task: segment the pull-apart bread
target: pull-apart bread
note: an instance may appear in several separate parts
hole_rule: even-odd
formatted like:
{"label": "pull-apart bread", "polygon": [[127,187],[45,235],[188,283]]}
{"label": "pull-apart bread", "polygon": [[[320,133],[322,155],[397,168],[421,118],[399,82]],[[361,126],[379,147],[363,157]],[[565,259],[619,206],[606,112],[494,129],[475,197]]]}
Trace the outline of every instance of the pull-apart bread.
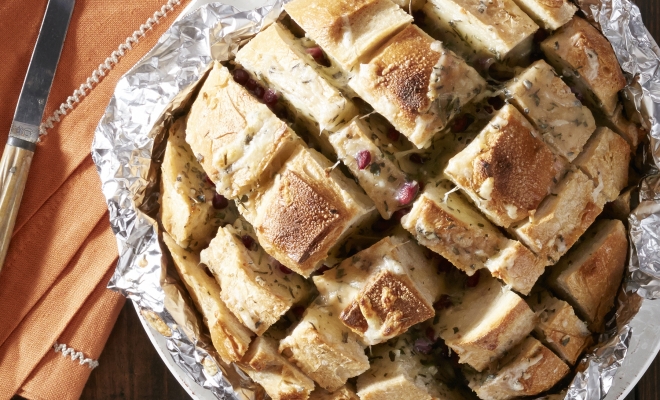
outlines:
{"label": "pull-apart bread", "polygon": [[369,361],[364,350],[364,345],[360,342],[359,337],[348,328],[342,324],[337,315],[322,305],[313,304],[306,309],[302,319],[288,336],[280,342],[280,352],[323,388],[332,392],[343,386],[349,378],[357,376],[369,369]]}
{"label": "pull-apart bread", "polygon": [[492,362],[501,357],[531,332],[534,328],[536,321],[535,314],[523,299],[495,279],[483,276],[475,287],[449,293],[442,310],[438,310],[434,326],[448,347],[458,354],[460,363],[468,364],[477,371],[482,371]]}
{"label": "pull-apart bread", "polygon": [[545,264],[520,242],[506,238],[499,230],[459,193],[452,191],[448,181],[428,185],[413,206],[412,211],[402,219],[403,227],[413,235],[419,243],[441,255],[459,269],[470,275],[483,268],[488,268],[494,276],[501,279],[515,290],[524,294],[528,294],[545,269]]}
{"label": "pull-apart bread", "polygon": [[244,88],[235,82],[230,72],[216,61],[190,110],[186,132],[186,140],[190,145],[196,157],[210,178],[214,182],[219,193],[230,199],[238,198],[270,178],[299,142],[297,135],[266,106],[258,101]]}
{"label": "pull-apart bread", "polygon": [[358,62],[361,57],[367,55],[397,32],[412,22],[412,17],[390,0],[295,0],[287,3],[284,7],[289,16],[301,27],[305,30],[306,34],[323,48],[328,55],[345,70],[350,71]]}
{"label": "pull-apart bread", "polygon": [[201,252],[201,260],[213,273],[221,287],[220,297],[227,306],[244,325],[260,336],[284,314],[291,306],[304,300],[309,294],[308,284],[301,276],[286,269],[275,259],[267,255],[256,241],[254,231],[243,219],[238,219],[233,226],[229,225],[219,229],[217,235],[211,242],[209,247]]}
{"label": "pull-apart bread", "polygon": [[206,247],[219,227],[225,223],[232,222],[239,215],[233,204],[227,204],[222,209],[214,207],[213,202],[215,194],[215,188],[207,182],[205,173],[189,146],[185,141],[185,119],[177,119],[169,130],[169,135],[162,164],[161,185],[161,202],[160,217],[164,228],[180,246],[196,251],[200,250]]}
{"label": "pull-apart bread", "polygon": [[618,92],[625,87],[626,81],[610,43],[600,32],[587,21],[579,17],[575,17],[541,44],[541,48],[548,60],[562,76],[575,86],[589,104],[599,109],[607,116],[613,116],[618,103]]}
{"label": "pull-apart bread", "polygon": [[410,240],[396,237],[386,237],[374,245],[345,260],[337,267],[313,278],[321,296],[321,301],[335,310],[342,322],[354,332],[362,337],[365,344],[370,345],[381,343],[407,331],[411,326],[432,318],[435,314],[433,303],[438,300],[445,283],[430,260],[425,257],[423,248]]}
{"label": "pull-apart bread", "polygon": [[253,193],[248,201],[239,205],[239,210],[254,227],[258,240],[268,254],[274,257],[288,268],[306,277],[319,267],[332,248],[366,218],[374,208],[373,204],[357,185],[337,170],[332,168],[332,163],[322,155],[314,150],[299,146],[268,185]]}
{"label": "pull-apart bread", "polygon": [[499,362],[499,368],[495,371],[489,371],[478,374],[467,373],[470,387],[474,390],[481,399],[503,400],[525,396],[532,396],[537,395],[555,386],[569,371],[569,367],[549,349],[532,337],[528,337],[525,341],[509,352],[509,354]]}
{"label": "pull-apart bread", "polygon": [[213,345],[218,352],[223,361],[228,363],[240,361],[242,357],[248,350],[251,340],[252,333],[234,316],[221,299],[220,294],[220,287],[213,277],[209,276],[200,262],[199,255],[182,248],[165,232],[162,239],[172,255],[174,265],[183,281],[191,297],[202,314],[205,322],[209,329]]}
{"label": "pull-apart bread", "polygon": [[450,160],[445,172],[453,182],[465,192],[495,224],[507,228],[513,224],[533,214],[550,191],[566,168],[567,161],[562,157],[554,154],[538,133],[522,114],[513,105],[505,105],[495,116],[483,131],[461,152]]}
{"label": "pull-apart bread", "polygon": [[573,306],[580,317],[585,319],[591,331],[598,332],[603,331],[604,318],[612,307],[623,275],[628,247],[626,231],[622,222],[617,220],[600,220],[587,231],[582,242],[573,249],[554,266],[548,279],[548,283],[554,291]]}
{"label": "pull-apart bread", "polygon": [[244,356],[240,365],[250,378],[262,386],[268,395],[274,400],[307,400],[315,387],[314,382],[278,352],[278,346],[276,341],[267,337],[258,337],[251,344],[249,350]]}
{"label": "pull-apart bread", "polygon": [[455,400],[475,397],[488,400],[552,394],[601,331],[620,285],[629,246],[623,222],[604,217],[627,218],[636,171],[628,168],[646,134],[617,99],[626,82],[609,42],[585,20],[574,16],[577,8],[568,0],[291,0],[284,5],[287,14],[241,46],[235,60],[213,64],[186,116],[172,123],[162,165],[160,220],[171,259],[207,327],[221,360],[235,363],[274,400]]}
{"label": "pull-apart bread", "polygon": [[408,177],[397,164],[393,156],[377,144],[380,140],[375,130],[366,120],[356,119],[340,131],[331,135],[329,140],[338,157],[348,168],[361,186],[374,203],[382,218],[389,219],[394,212],[410,206],[410,202],[415,196],[404,196],[408,190],[418,191],[419,187],[418,183]]}
{"label": "pull-apart bread", "polygon": [[573,307],[566,302],[554,297],[545,289],[532,294],[528,300],[528,304],[539,315],[537,324],[534,329],[534,335],[563,360],[570,365],[574,365],[580,355],[592,342],[592,336],[586,324],[576,316]]}
{"label": "pull-apart bread", "polygon": [[257,35],[237,53],[236,60],[244,68],[266,83],[286,100],[295,111],[303,116],[310,132],[317,133],[327,130],[334,131],[357,115],[357,110],[351,101],[345,98],[338,89],[329,84],[317,69],[318,65],[297,38],[279,23],[275,23]]}
{"label": "pull-apart bread", "polygon": [[533,35],[539,28],[534,21],[519,8],[513,0],[498,0],[494,1],[472,0],[429,0],[425,9],[429,15],[433,15],[429,22],[437,21],[442,27],[448,26],[454,31],[471,47],[477,52],[491,55],[499,61],[515,64],[523,62],[529,55],[532,49]]}
{"label": "pull-apart bread", "polygon": [[541,134],[544,141],[558,154],[572,161],[579,155],[590,136],[596,129],[596,123],[590,110],[579,101],[568,86],[555,73],[554,69],[543,60],[539,60],[510,82],[505,90],[506,96],[519,110],[527,116],[534,126]]}
{"label": "pull-apart bread", "polygon": [[435,41],[427,34],[415,25],[410,25],[391,39],[379,49],[378,53],[366,63],[360,65],[355,77],[349,82],[349,86],[378,112],[385,117],[418,148],[429,147],[434,136],[447,125],[463,106],[467,104],[485,89],[485,81],[477,72],[452,52],[444,48],[441,42]]}

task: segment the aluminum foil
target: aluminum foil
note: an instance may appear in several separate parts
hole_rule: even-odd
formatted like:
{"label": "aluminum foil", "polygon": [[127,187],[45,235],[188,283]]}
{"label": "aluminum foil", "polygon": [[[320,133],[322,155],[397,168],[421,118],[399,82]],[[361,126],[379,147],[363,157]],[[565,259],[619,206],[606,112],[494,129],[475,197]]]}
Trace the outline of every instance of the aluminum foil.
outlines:
{"label": "aluminum foil", "polygon": [[[198,383],[209,390],[219,399],[260,399],[264,394],[237,368],[220,362],[184,289],[176,277],[168,275],[166,258],[158,242],[158,224],[152,217],[157,204],[156,160],[161,152],[162,134],[180,108],[185,107],[196,85],[208,69],[212,60],[229,60],[242,43],[278,17],[286,0],[271,0],[267,6],[247,12],[240,12],[233,7],[216,3],[204,6],[174,23],[154,48],[120,80],[105,113],[96,130],[92,147],[92,155],[100,175],[110,214],[110,222],[117,239],[120,257],[109,287],[132,299],[139,305],[143,317],[167,339],[167,347],[175,362]],[[606,334],[602,335],[599,347],[581,361],[576,375],[568,390],[566,399],[603,399],[611,386],[616,372],[623,362],[633,331],[628,323],[638,309],[641,298],[655,299],[660,296],[660,210],[660,175],[648,175],[640,186],[640,205],[629,218],[631,242],[630,271],[625,280],[618,311]],[[642,22],[639,10],[630,0],[577,0],[583,12],[600,27],[610,41],[630,82],[624,96],[651,134],[650,159],[660,166],[660,123],[656,118],[660,113],[660,50]]]}

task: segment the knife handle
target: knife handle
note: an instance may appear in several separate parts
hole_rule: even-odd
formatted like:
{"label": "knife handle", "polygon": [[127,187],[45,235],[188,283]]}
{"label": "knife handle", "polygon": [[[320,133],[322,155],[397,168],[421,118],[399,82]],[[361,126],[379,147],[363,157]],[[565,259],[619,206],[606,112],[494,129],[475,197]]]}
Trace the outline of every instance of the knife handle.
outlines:
{"label": "knife handle", "polygon": [[0,271],[2,270],[12,235],[16,219],[26,183],[34,152],[8,143],[5,147],[0,164]]}

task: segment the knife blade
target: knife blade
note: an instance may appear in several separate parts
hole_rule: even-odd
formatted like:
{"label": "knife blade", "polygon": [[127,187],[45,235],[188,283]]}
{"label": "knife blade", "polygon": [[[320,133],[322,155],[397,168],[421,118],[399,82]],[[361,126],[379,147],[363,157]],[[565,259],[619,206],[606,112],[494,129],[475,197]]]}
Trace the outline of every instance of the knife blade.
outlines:
{"label": "knife blade", "polygon": [[2,270],[25,186],[27,182],[29,170],[39,137],[39,128],[62,49],[75,3],[75,0],[49,0],[37,40],[19,98],[10,130],[9,137],[0,162],[0,271]]}

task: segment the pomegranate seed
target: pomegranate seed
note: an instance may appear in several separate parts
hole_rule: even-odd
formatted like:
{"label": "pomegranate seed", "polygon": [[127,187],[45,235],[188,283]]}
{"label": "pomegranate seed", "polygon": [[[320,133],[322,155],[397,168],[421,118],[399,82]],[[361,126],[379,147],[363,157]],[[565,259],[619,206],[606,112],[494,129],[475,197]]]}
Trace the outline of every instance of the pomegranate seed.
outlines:
{"label": "pomegranate seed", "polygon": [[254,91],[257,86],[259,86],[258,82],[255,80],[251,78],[250,78],[245,82],[245,86],[248,90],[253,91]]}
{"label": "pomegranate seed", "polygon": [[281,263],[279,261],[275,260],[275,266],[282,272],[287,275],[292,273],[293,271],[285,266]]}
{"label": "pomegranate seed", "polygon": [[328,67],[330,65],[325,55],[320,47],[316,46],[311,48],[306,49],[306,52],[311,55],[318,64]]}
{"label": "pomegranate seed", "polygon": [[241,237],[241,241],[243,244],[247,249],[253,251],[256,246],[255,240],[250,236],[248,235],[244,235]]}
{"label": "pomegranate seed", "polygon": [[205,181],[210,185],[215,186],[215,184],[207,174],[205,176]]}
{"label": "pomegranate seed", "polygon": [[500,110],[505,104],[504,99],[503,101],[501,97],[492,97],[487,100],[490,105],[496,110]]}
{"label": "pomegranate seed", "polygon": [[297,307],[293,307],[291,310],[295,316],[299,319],[302,318],[303,315],[305,311],[305,308],[301,306],[295,306]]}
{"label": "pomegranate seed", "polygon": [[357,163],[359,170],[362,170],[366,168],[371,162],[371,155],[370,151],[366,150],[365,150],[358,152],[358,153],[355,158],[356,158]]}
{"label": "pomegranate seed", "polygon": [[573,93],[578,100],[582,102],[584,99],[584,97],[580,90],[576,87],[575,86],[571,86],[570,88],[572,93]]}
{"label": "pomegranate seed", "polygon": [[421,165],[424,164],[425,160],[421,155],[417,153],[414,153],[409,156],[409,160],[414,163],[417,164]]}
{"label": "pomegranate seed", "polygon": [[267,89],[263,97],[263,99],[264,103],[270,107],[273,107],[278,103],[279,97],[277,93],[271,89]]}
{"label": "pomegranate seed", "polygon": [[433,342],[437,341],[436,340],[435,331],[431,326],[427,327],[425,333],[427,338]]}
{"label": "pomegranate seed", "polygon": [[413,202],[415,198],[419,191],[419,185],[415,182],[405,182],[402,186],[396,196],[396,200],[402,205],[407,205]]}
{"label": "pomegranate seed", "polygon": [[417,339],[414,344],[414,350],[418,352],[419,353],[425,354],[429,354],[432,350],[433,342],[427,338],[426,337],[422,337]]}
{"label": "pomegranate seed", "polygon": [[466,285],[468,288],[472,288],[477,286],[479,284],[480,278],[480,271],[476,271],[474,275],[470,276],[466,281]]}
{"label": "pomegranate seed", "polygon": [[236,69],[233,71],[233,75],[234,81],[241,85],[245,85],[248,81],[250,79],[249,75],[245,70],[241,69]]}
{"label": "pomegranate seed", "polygon": [[257,85],[253,91],[256,97],[260,98],[258,99],[263,99],[264,95],[265,95],[266,91],[261,85]]}
{"label": "pomegranate seed", "polygon": [[410,207],[407,208],[399,209],[392,214],[392,219],[398,222],[407,214],[410,213],[411,209]]}
{"label": "pomegranate seed", "polygon": [[451,132],[456,133],[461,133],[467,130],[468,127],[474,122],[474,118],[468,114],[464,114],[457,117],[453,122],[451,128]]}
{"label": "pomegranate seed", "polygon": [[215,193],[213,198],[212,200],[212,204],[215,209],[223,209],[227,207],[228,207],[229,203],[228,199],[226,199],[223,195],[216,193]]}
{"label": "pomegranate seed", "polygon": [[401,133],[393,127],[388,130],[387,136],[390,140],[394,141],[398,141],[401,135]]}
{"label": "pomegranate seed", "polygon": [[443,310],[453,306],[451,299],[448,295],[444,294],[442,295],[441,295],[440,299],[433,304],[434,309],[440,311],[438,310]]}

